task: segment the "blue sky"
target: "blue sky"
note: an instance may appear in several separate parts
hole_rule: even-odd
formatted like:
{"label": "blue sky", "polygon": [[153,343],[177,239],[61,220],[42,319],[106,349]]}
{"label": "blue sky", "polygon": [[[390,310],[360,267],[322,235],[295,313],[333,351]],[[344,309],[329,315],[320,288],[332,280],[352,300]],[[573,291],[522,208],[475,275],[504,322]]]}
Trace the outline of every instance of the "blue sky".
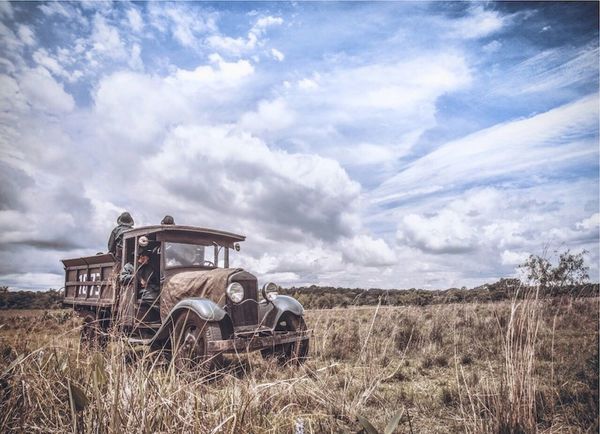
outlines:
{"label": "blue sky", "polygon": [[127,3],[0,3],[0,284],[18,288],[61,287],[60,258],[94,253],[105,248],[106,239],[120,211],[130,210],[138,226],[156,223],[169,212],[178,222],[245,233],[249,239],[235,263],[256,273],[261,281],[270,279],[287,286],[309,284],[389,288],[473,286],[516,274],[515,267],[531,253],[586,249],[593,280],[598,280],[599,203],[598,122],[598,4],[593,2],[494,2]]}

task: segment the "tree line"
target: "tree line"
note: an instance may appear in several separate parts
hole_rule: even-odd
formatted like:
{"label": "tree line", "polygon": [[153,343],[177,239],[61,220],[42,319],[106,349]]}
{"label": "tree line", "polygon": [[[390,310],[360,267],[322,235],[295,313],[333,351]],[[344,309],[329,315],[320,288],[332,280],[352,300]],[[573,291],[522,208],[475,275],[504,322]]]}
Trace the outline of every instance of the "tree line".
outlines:
{"label": "tree line", "polygon": [[[515,278],[503,278],[496,282],[469,289],[465,288],[452,288],[444,290],[431,290],[411,288],[402,290],[373,288],[367,289],[324,286],[293,287],[287,288],[279,287],[279,293],[295,297],[308,309],[324,309],[337,307],[381,305],[396,306],[501,301],[523,296],[533,288],[539,289],[541,297],[571,296],[580,297],[591,297],[599,295],[599,283],[589,283],[589,269],[584,262],[585,251],[575,254],[567,250],[556,255],[557,263],[553,264],[546,256],[532,255],[519,267],[523,273],[523,281]],[[47,291],[11,291],[5,286],[0,286],[0,309],[49,309],[60,308],[63,295],[61,291],[51,289]]]}

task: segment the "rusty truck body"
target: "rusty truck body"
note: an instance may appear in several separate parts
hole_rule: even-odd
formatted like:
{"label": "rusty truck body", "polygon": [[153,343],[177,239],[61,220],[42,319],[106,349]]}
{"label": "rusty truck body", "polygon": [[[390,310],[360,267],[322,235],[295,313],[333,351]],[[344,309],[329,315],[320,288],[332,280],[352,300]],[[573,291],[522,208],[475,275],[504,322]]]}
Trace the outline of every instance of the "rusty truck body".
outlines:
{"label": "rusty truck body", "polygon": [[[83,317],[82,337],[84,341],[103,345],[109,335],[122,335],[132,343],[145,345],[166,352],[181,369],[204,363],[209,366],[217,365],[223,354],[260,350],[264,357],[274,357],[281,362],[300,362],[307,357],[309,338],[302,305],[292,297],[276,294],[276,284],[268,283],[259,290],[257,278],[244,269],[230,267],[230,254],[239,250],[239,243],[245,240],[245,236],[217,230],[182,225],[161,225],[130,229],[123,234],[122,249],[114,256],[110,253],[62,260],[65,270],[65,292],[63,304],[72,308]],[[151,301],[142,299],[143,280],[140,276],[138,258],[142,249],[150,256],[149,264],[157,275],[160,287],[158,297]],[[125,269],[131,272],[123,278]]]}

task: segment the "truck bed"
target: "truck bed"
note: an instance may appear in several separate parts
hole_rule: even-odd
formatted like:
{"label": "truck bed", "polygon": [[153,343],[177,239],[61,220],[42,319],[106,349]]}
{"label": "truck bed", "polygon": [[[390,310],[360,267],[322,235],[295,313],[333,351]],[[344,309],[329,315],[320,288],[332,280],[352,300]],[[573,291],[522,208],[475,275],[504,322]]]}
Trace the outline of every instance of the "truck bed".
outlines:
{"label": "truck bed", "polygon": [[114,256],[109,253],[92,256],[62,260],[65,267],[65,296],[62,304],[69,306],[84,306],[105,307],[112,306],[115,302],[115,293],[111,276],[116,262]]}

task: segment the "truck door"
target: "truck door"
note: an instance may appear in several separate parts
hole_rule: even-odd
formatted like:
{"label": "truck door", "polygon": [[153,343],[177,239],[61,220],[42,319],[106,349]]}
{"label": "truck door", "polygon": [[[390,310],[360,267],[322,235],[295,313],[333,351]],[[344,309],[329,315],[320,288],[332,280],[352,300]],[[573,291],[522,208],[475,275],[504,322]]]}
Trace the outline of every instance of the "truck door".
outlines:
{"label": "truck door", "polygon": [[130,330],[133,328],[135,320],[135,309],[137,280],[135,272],[137,268],[136,260],[138,248],[137,243],[137,237],[132,237],[124,240],[123,247],[122,263],[121,267],[122,271],[127,263],[132,264],[134,271],[133,278],[127,283],[118,283],[120,288],[119,293],[119,302],[117,323],[120,328]]}

